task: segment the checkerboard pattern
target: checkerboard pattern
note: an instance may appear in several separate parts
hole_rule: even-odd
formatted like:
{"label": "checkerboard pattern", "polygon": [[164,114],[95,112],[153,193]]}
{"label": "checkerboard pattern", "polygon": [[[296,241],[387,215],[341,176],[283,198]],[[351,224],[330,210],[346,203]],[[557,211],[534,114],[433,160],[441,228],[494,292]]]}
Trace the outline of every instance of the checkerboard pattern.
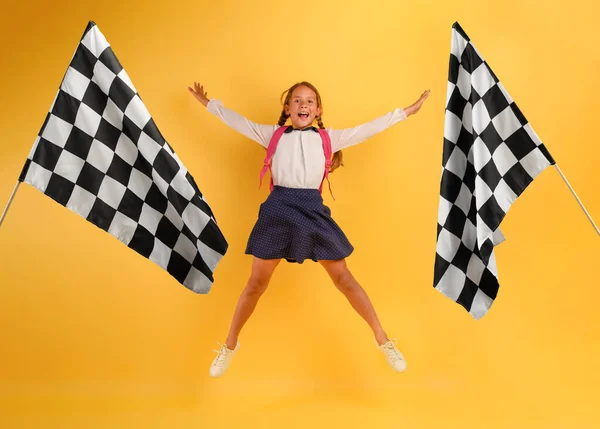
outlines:
{"label": "checkerboard pattern", "polygon": [[49,112],[27,159],[19,180],[29,184],[112,235],[132,249],[159,265],[180,283],[196,293],[208,293],[214,281],[213,272],[229,246],[216,223],[215,218],[192,176],[163,137],[109,44],[94,22],[89,22],[74,54]]}
{"label": "checkerboard pattern", "polygon": [[461,305],[477,320],[487,313],[497,295],[499,286],[494,247],[504,240],[499,226],[512,204],[541,171],[555,162],[524,116],[459,24],[455,23],[453,27],[446,102],[442,167],[437,232],[436,258],[434,272],[434,287],[443,294]]}

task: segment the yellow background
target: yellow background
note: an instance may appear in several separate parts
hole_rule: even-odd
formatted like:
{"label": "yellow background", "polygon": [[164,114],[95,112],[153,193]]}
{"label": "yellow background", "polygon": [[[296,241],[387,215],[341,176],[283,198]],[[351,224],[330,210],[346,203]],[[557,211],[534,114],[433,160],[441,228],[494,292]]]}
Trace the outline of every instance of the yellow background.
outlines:
{"label": "yellow background", "polygon": [[[28,185],[22,185],[0,231],[0,428],[325,428],[469,428],[598,428],[599,370],[599,238],[554,168],[543,172],[513,206],[501,227],[508,240],[497,248],[500,293],[490,313],[478,322],[432,287],[445,99],[452,22],[458,21],[506,87],[571,182],[592,216],[600,221],[600,135],[598,6],[592,0],[551,3],[544,1],[425,2],[348,0],[315,2],[281,1],[148,2],[96,1],[3,1],[0,13],[0,148],[0,205],[7,201],[88,20],[94,20],[114,49],[160,129],[197,180],[231,246],[215,273],[216,281],[209,295],[194,295],[151,262]],[[236,300],[249,274],[251,257],[244,255],[246,241],[268,187],[257,188],[263,152],[259,146],[229,129],[192,98],[185,88],[195,80],[205,83],[210,95],[257,122],[272,123],[280,116],[279,94],[294,82],[306,79],[318,86],[324,100],[324,125],[342,128],[362,123],[415,101],[425,88],[433,91],[420,113],[345,153],[346,164],[330,177],[337,202],[324,198],[357,250],[349,259],[350,268],[368,292],[389,335],[397,338],[409,364],[406,374],[393,374],[374,345],[370,330],[335,289],[320,266],[309,261],[301,266],[282,263],[240,339],[242,347],[225,379],[207,377],[216,341],[224,341]]]}

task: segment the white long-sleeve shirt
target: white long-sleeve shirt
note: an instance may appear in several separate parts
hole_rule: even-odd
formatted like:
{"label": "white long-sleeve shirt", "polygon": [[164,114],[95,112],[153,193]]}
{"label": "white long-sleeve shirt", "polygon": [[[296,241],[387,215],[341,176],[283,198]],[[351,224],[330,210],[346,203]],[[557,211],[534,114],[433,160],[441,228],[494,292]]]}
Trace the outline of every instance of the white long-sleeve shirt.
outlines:
{"label": "white long-sleeve shirt", "polygon": [[[325,160],[320,134],[310,130],[301,131],[295,130],[290,133],[283,133],[271,162],[271,171],[274,185],[292,188],[304,188],[319,189],[323,177]],[[403,109],[397,109],[367,123],[350,128],[340,130],[326,129],[331,139],[332,153],[360,143],[407,118],[406,114]],[[273,134],[280,127],[276,125],[265,125],[254,123],[241,115],[223,106],[221,101],[212,98],[207,105],[208,111],[218,117],[226,124],[240,133],[267,148]]]}

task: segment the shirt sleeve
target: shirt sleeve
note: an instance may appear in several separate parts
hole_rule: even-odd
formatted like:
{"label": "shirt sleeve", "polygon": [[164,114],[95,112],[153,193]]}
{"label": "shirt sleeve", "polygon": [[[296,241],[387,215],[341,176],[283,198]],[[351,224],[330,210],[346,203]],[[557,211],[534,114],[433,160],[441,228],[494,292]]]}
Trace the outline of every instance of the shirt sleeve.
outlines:
{"label": "shirt sleeve", "polygon": [[269,142],[277,127],[274,125],[265,125],[254,123],[243,116],[223,106],[223,103],[219,100],[211,99],[207,106],[207,110],[219,118],[227,125],[247,137],[257,142],[267,149]]}
{"label": "shirt sleeve", "polygon": [[330,130],[329,133],[331,138],[332,150],[333,153],[348,147],[361,143],[374,135],[381,132],[407,118],[407,116],[403,109],[397,108],[395,110],[386,114],[367,123],[351,128],[340,130]]}

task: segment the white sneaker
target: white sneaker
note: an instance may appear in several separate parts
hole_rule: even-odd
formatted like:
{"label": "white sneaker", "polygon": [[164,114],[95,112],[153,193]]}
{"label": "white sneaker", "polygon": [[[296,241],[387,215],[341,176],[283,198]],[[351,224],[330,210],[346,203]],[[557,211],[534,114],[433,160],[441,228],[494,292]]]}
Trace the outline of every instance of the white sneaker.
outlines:
{"label": "white sneaker", "polygon": [[227,370],[230,364],[231,360],[234,355],[238,351],[240,347],[239,340],[236,345],[235,349],[231,350],[225,345],[221,345],[220,350],[212,350],[218,354],[213,361],[210,370],[210,377],[219,377],[223,375]]}
{"label": "white sneaker", "polygon": [[401,352],[397,349],[396,345],[397,339],[388,339],[388,341],[382,345],[380,345],[376,342],[379,349],[382,350],[386,357],[387,362],[393,370],[397,372],[401,372],[405,371],[407,366],[404,357]]}

